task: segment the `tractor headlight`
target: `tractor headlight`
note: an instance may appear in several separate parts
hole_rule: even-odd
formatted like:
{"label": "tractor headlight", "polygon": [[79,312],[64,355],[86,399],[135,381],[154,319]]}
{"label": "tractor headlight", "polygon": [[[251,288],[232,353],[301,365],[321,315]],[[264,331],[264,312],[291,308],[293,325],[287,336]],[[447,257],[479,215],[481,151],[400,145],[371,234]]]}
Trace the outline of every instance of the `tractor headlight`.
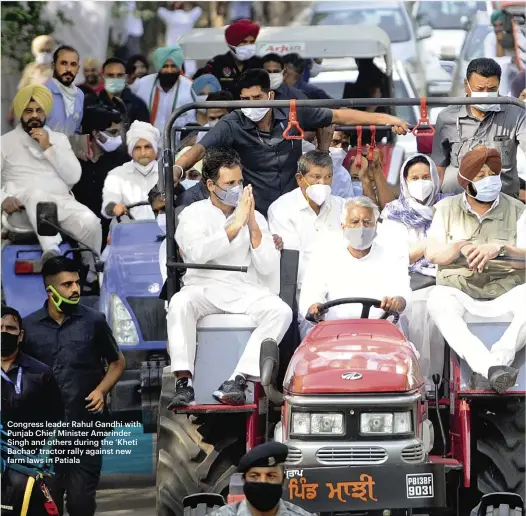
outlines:
{"label": "tractor headlight", "polygon": [[293,412],[292,417],[291,434],[300,435],[344,435],[344,423],[343,414],[339,413],[317,413]]}
{"label": "tractor headlight", "polygon": [[139,344],[139,339],[136,327],[130,312],[120,298],[114,294],[111,299],[111,314],[112,330],[116,340],[119,345],[132,346]]}
{"label": "tractor headlight", "polygon": [[360,420],[360,433],[364,435],[371,435],[406,434],[412,432],[412,416],[410,411],[405,412],[383,413],[362,413]]}

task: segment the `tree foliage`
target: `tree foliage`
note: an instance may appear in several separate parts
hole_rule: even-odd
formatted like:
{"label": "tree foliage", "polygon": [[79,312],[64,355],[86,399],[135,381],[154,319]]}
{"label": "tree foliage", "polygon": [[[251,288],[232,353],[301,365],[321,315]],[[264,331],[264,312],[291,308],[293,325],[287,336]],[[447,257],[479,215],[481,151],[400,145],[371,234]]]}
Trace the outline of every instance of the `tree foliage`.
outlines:
{"label": "tree foliage", "polygon": [[[32,61],[33,57],[31,53],[31,43],[34,38],[40,35],[52,34],[54,29],[54,25],[43,17],[43,12],[47,2],[34,1],[22,2],[15,1],[11,2],[2,2],[1,7],[1,34],[2,56],[17,64],[21,71],[26,64]],[[57,14],[59,21],[63,23],[72,23],[66,19],[60,10]]]}

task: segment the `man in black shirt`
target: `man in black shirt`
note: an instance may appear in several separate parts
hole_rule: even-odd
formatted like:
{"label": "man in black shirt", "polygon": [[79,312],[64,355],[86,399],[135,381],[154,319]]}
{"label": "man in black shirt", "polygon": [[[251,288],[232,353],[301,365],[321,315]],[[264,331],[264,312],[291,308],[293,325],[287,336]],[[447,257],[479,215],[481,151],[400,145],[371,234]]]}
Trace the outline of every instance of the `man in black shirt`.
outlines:
{"label": "man in black shirt", "polygon": [[[2,396],[1,411],[2,428],[7,434],[7,439],[30,441],[22,447],[25,452],[32,454],[40,454],[42,438],[36,434],[38,429],[45,428],[46,422],[59,421],[63,415],[63,407],[60,393],[51,368],[21,352],[19,348],[24,336],[21,316],[17,310],[3,305],[1,311],[1,392]],[[23,458],[20,454],[11,454],[8,447],[2,454],[6,468],[3,472],[1,485],[2,515],[16,515],[20,513],[29,475],[17,470],[17,461]],[[45,516],[47,513],[44,507],[45,501],[38,482],[33,488],[29,507],[28,516]],[[23,422],[29,425],[21,436],[21,426],[14,426]],[[32,463],[27,463],[28,467],[37,466]]]}
{"label": "man in black shirt", "polygon": [[[239,154],[241,158],[245,183],[252,185],[257,211],[266,216],[268,208],[278,197],[293,190],[296,186],[297,162],[302,153],[302,145],[300,140],[286,140],[282,135],[288,124],[289,110],[281,108],[243,108],[226,115],[208,133],[202,140],[177,160],[174,166],[174,181],[178,182],[183,172],[190,168],[204,157],[206,149],[221,146],[234,148]],[[303,107],[297,109],[298,122],[304,131],[311,131],[334,124],[339,125],[391,125],[397,134],[406,134],[408,130],[406,122],[396,117],[386,114],[369,113],[348,109],[333,110],[322,108],[311,108]],[[241,99],[254,101],[273,100],[276,95],[271,91],[269,74],[262,69],[244,71],[238,82]],[[293,129],[291,135],[298,134]]]}
{"label": "man in black shirt", "polygon": [[[109,414],[106,404],[106,397],[125,370],[125,360],[103,315],[97,311],[80,304],[80,288],[78,268],[74,261],[61,255],[45,262],[42,273],[48,297],[44,307],[28,316],[24,321],[25,337],[23,348],[26,353],[51,367],[57,381],[65,407],[65,421],[92,425],[95,431],[97,422],[108,422]],[[90,438],[99,441],[81,446],[84,453],[79,457],[80,463],[60,463],[56,465],[57,477],[53,481],[53,497],[60,508],[63,504],[63,494],[67,492],[67,509],[70,516],[94,516],[96,508],[95,497],[102,466],[102,455],[93,453],[99,451],[103,437]],[[106,372],[103,363],[108,363]]]}
{"label": "man in black shirt", "polygon": [[220,82],[222,89],[231,91],[237,98],[236,84],[242,72],[246,70],[261,67],[261,62],[259,58],[255,57],[256,47],[255,43],[261,26],[249,20],[239,20],[228,26],[225,31],[225,38],[230,50],[225,54],[216,56],[212,60],[208,62],[205,68],[205,73],[212,73]]}
{"label": "man in black shirt", "polygon": [[126,117],[121,113],[126,121],[128,128],[135,120],[150,123],[150,114],[147,106],[144,101],[133,93],[126,85],[126,70],[125,63],[118,58],[113,57],[106,60],[102,67],[102,71],[104,80],[104,88],[99,94],[98,99],[111,108],[121,110],[123,105],[112,99],[116,97],[120,98],[126,108]]}

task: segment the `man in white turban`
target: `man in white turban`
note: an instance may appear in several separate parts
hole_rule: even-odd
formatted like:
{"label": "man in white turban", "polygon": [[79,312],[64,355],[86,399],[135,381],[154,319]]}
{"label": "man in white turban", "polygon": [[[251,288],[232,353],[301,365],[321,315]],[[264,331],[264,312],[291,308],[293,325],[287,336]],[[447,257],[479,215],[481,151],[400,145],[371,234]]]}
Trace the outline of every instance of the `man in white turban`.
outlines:
{"label": "man in white turban", "polygon": [[[158,164],[156,160],[159,148],[160,132],[151,124],[139,121],[134,121],[127,134],[126,140],[127,148],[132,160],[110,171],[105,180],[103,191],[102,214],[106,219],[124,215],[128,213],[128,205],[148,200],[148,193],[158,182]],[[129,212],[135,219],[155,219],[154,213],[149,205],[132,208]]]}

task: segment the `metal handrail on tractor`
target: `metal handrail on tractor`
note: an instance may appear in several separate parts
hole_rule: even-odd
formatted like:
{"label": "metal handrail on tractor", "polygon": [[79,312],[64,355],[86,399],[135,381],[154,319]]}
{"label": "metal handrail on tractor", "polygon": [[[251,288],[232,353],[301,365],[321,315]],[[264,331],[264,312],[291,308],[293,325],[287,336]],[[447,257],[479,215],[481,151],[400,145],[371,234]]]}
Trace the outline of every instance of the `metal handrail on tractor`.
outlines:
{"label": "metal handrail on tractor", "polygon": [[[291,100],[277,100],[255,101],[241,100],[239,101],[214,101],[196,102],[184,105],[174,110],[167,121],[163,137],[163,178],[166,201],[165,209],[166,215],[167,280],[167,300],[169,301],[177,289],[177,284],[176,270],[193,267],[177,261],[177,248],[175,238],[174,193],[173,168],[175,155],[179,149],[172,148],[175,132],[181,129],[173,124],[183,114],[189,111],[199,109],[231,109],[267,107],[272,108],[291,108]],[[397,106],[420,106],[422,101],[420,98],[382,98],[378,99],[347,99],[295,100],[296,107],[337,108]],[[485,98],[457,97],[438,97],[427,99],[427,106],[446,107],[456,105],[493,104],[514,105],[525,109],[525,102],[509,97]],[[390,126],[376,126],[377,130],[390,129]],[[345,126],[345,130],[354,130],[357,126]]]}

